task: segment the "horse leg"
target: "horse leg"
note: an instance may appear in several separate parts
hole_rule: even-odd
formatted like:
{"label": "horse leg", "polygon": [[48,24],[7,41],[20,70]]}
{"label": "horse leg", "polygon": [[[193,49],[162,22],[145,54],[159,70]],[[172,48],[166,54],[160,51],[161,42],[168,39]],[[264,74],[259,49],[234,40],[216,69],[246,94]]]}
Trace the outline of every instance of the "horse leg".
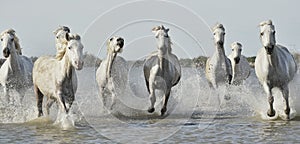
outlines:
{"label": "horse leg", "polygon": [[25,95],[26,89],[24,88],[20,88],[18,91],[18,92],[20,96],[20,103],[22,103]]}
{"label": "horse leg", "polygon": [[36,85],[34,85],[34,92],[36,96],[37,102],[38,113],[38,117],[43,116],[42,106],[43,100],[43,95],[40,91]]}
{"label": "horse leg", "polygon": [[52,105],[52,104],[56,101],[48,97],[46,107],[47,115],[51,114],[50,113],[50,109]]}
{"label": "horse leg", "polygon": [[161,116],[163,116],[167,110],[167,105],[171,90],[171,88],[167,88],[164,99],[163,109],[162,107],[161,112]]}
{"label": "horse leg", "polygon": [[60,111],[63,112],[68,113],[68,111],[65,104],[65,100],[63,95],[61,91],[59,90],[57,93],[57,97],[58,99],[57,100],[60,107]]}
{"label": "horse leg", "polygon": [[265,90],[266,94],[267,92],[268,100],[270,108],[267,113],[268,116],[271,117],[275,116],[275,111],[273,107],[274,98],[272,94],[272,90],[271,92],[272,88],[270,86],[265,83],[263,86]]}
{"label": "horse leg", "polygon": [[110,110],[112,110],[116,103],[115,98],[116,97],[114,84],[112,80],[108,81],[110,82],[111,86],[109,86],[109,91],[110,91],[112,95],[111,99],[111,103]]}
{"label": "horse leg", "polygon": [[8,103],[10,102],[9,91],[8,86],[6,84],[4,87],[4,94]]}
{"label": "horse leg", "polygon": [[288,101],[289,97],[289,91],[288,86],[284,86],[281,90],[282,90],[282,93],[286,104],[285,113],[287,116],[287,120],[291,119],[290,118],[289,116],[290,112],[289,99]]}
{"label": "horse leg", "polygon": [[149,88],[150,92],[150,95],[149,96],[150,100],[151,104],[150,102],[150,107],[148,108],[148,112],[151,113],[153,113],[155,110],[154,105],[156,101],[155,90],[153,85],[151,83],[149,87],[150,89]]}
{"label": "horse leg", "polygon": [[99,86],[99,93],[100,97],[102,100],[103,106],[106,106],[107,100],[105,96],[104,97],[104,93],[105,87],[103,86]]}

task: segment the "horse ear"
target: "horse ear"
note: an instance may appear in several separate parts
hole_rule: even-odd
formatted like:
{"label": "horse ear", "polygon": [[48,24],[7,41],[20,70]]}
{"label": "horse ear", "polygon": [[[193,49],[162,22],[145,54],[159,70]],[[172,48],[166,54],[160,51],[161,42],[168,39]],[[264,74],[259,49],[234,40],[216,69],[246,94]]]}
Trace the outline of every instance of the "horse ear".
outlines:
{"label": "horse ear", "polygon": [[156,33],[156,32],[158,29],[158,27],[154,27],[153,29],[152,27],[152,32],[155,33]]}
{"label": "horse ear", "polygon": [[166,32],[169,32],[169,28],[168,29],[167,27]]}
{"label": "horse ear", "polygon": [[65,37],[67,41],[71,41],[70,40],[69,32],[68,34],[67,32]]}

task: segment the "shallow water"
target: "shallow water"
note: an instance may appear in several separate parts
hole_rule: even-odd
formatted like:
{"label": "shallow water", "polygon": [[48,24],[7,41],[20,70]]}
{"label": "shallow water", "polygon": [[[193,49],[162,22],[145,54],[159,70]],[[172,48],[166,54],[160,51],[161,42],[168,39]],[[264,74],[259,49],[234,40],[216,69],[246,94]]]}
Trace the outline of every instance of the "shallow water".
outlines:
{"label": "shallow water", "polygon": [[[124,81],[128,83],[125,88],[121,88],[116,91],[118,97],[117,106],[115,111],[111,111],[103,106],[102,102],[98,94],[93,68],[86,68],[78,72],[79,86],[75,102],[72,108],[71,114],[67,116],[71,122],[65,120],[64,116],[57,118],[58,113],[56,104],[52,106],[51,113],[49,117],[36,118],[37,112],[35,98],[32,88],[28,91],[21,105],[19,101],[18,96],[14,91],[12,98],[13,104],[7,104],[2,96],[0,103],[0,139],[1,143],[107,143],[151,143],[155,142],[168,143],[182,142],[186,143],[215,142],[229,143],[233,142],[242,143],[296,143],[300,142],[300,117],[296,117],[290,121],[286,121],[282,120],[283,103],[279,93],[275,91],[275,108],[278,114],[275,119],[269,120],[265,114],[268,107],[266,97],[253,72],[243,86],[225,86],[216,91],[211,91],[207,85],[204,77],[203,70],[191,68],[183,68],[182,79],[179,85],[173,88],[169,105],[168,106],[168,115],[164,117],[160,117],[161,96],[158,96],[155,114],[148,114],[146,110],[149,104],[148,97],[140,67],[133,65],[128,75],[134,77]],[[299,103],[297,96],[299,84],[298,77],[290,84],[292,113],[294,117],[300,109],[295,104]],[[122,85],[123,80],[116,80]]]}

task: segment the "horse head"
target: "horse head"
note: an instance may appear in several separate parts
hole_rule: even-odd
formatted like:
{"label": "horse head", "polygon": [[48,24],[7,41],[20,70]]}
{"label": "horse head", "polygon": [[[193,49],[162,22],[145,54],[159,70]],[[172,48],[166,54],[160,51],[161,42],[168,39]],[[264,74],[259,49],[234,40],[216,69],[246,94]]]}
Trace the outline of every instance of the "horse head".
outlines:
{"label": "horse head", "polygon": [[124,43],[124,39],[118,36],[113,36],[115,37],[110,38],[107,43],[108,45],[107,49],[108,53],[112,54],[121,53],[123,49]]}
{"label": "horse head", "polygon": [[70,29],[68,27],[64,26],[60,26],[54,31],[52,32],[56,35],[55,36],[56,43],[66,43],[67,41],[66,34],[69,33],[70,33]]}
{"label": "horse head", "polygon": [[60,26],[54,31],[53,32],[55,36],[56,46],[57,52],[57,56],[55,57],[59,57],[61,58],[64,53],[61,52],[64,51],[64,49],[66,46],[68,42],[67,39],[67,34],[70,33],[70,29],[68,27],[64,26]]}
{"label": "horse head", "polygon": [[162,24],[161,26],[157,26],[152,29],[152,31],[155,35],[155,37],[157,41],[157,43],[158,49],[164,53],[165,53],[169,50],[170,52],[171,48],[171,41],[169,35],[168,36],[169,29],[164,27]]}
{"label": "horse head", "polygon": [[223,25],[221,24],[217,24],[213,27],[212,31],[213,29],[213,33],[214,39],[215,44],[223,45],[224,44],[225,36],[225,29]]}
{"label": "horse head", "polygon": [[234,42],[231,44],[232,54],[232,55],[236,64],[238,64],[240,61],[242,49],[242,45],[238,42]]}
{"label": "horse head", "polygon": [[83,61],[83,45],[82,45],[80,36],[76,34],[74,35],[67,33],[66,38],[68,42],[66,49],[66,53],[65,53],[69,58],[73,67],[77,70],[81,70],[83,67],[84,62]]}
{"label": "horse head", "polygon": [[8,58],[12,52],[15,52],[20,55],[22,54],[21,49],[19,44],[19,40],[15,34],[15,30],[11,29],[10,29],[3,31],[0,36],[1,38],[2,45],[3,55],[5,58]]}
{"label": "horse head", "polygon": [[275,29],[274,25],[273,25],[271,20],[267,20],[269,21],[265,21],[261,22],[259,26],[260,26],[260,37],[262,44],[266,51],[269,55],[273,53],[273,50],[276,43],[275,36]]}

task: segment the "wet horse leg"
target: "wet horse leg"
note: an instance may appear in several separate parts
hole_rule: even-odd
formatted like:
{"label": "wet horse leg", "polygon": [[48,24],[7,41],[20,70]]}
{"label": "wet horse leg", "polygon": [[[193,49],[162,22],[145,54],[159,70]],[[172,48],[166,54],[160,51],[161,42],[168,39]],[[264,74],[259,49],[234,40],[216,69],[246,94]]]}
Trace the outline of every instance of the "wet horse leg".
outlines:
{"label": "wet horse leg", "polygon": [[271,117],[275,116],[275,111],[273,107],[274,98],[272,94],[272,86],[271,88],[268,84],[264,83],[266,84],[263,84],[264,89],[267,94],[268,98],[268,100],[270,108],[267,113],[268,116]]}
{"label": "wet horse leg", "polygon": [[42,106],[43,100],[43,95],[40,91],[36,85],[34,85],[34,92],[36,96],[37,102],[38,113],[38,117],[43,116]]}
{"label": "wet horse leg", "polygon": [[9,91],[8,86],[6,84],[4,87],[4,94],[8,103],[10,102]]}
{"label": "wet horse leg", "polygon": [[50,113],[50,109],[53,104],[55,101],[55,100],[48,97],[46,107],[47,115],[51,114]]}
{"label": "wet horse leg", "polygon": [[281,87],[282,94],[284,98],[286,106],[285,111],[286,116],[287,114],[287,120],[291,119],[290,118],[289,116],[290,112],[289,99],[289,90],[287,85],[285,86],[282,88]]}
{"label": "wet horse leg", "polygon": [[57,94],[57,100],[60,107],[60,111],[63,112],[68,113],[68,111],[65,104],[65,100],[63,95],[61,91],[58,91]]}
{"label": "wet horse leg", "polygon": [[116,97],[115,88],[112,78],[109,78],[108,83],[108,88],[112,96],[111,99],[111,101],[110,109],[111,111],[116,104],[116,100],[115,99]]}
{"label": "wet horse leg", "polygon": [[22,103],[25,95],[26,89],[27,88],[21,88],[17,90],[20,96],[20,103]]}
{"label": "wet horse leg", "polygon": [[163,116],[167,110],[167,105],[171,90],[171,88],[167,88],[166,92],[165,93],[164,101],[163,108],[161,110],[161,116]]}
{"label": "wet horse leg", "polygon": [[156,101],[155,90],[154,86],[152,85],[154,84],[150,84],[149,88],[150,92],[149,98],[150,100],[150,107],[148,108],[148,112],[151,113],[153,113],[155,110],[154,105]]}

